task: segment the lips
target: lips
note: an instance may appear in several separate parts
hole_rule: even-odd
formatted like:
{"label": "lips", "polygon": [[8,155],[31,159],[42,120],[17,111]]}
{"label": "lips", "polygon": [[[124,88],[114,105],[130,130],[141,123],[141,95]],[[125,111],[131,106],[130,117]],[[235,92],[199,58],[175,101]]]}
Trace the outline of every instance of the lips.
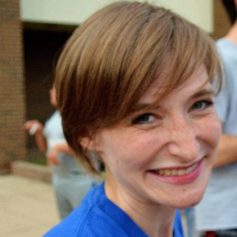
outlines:
{"label": "lips", "polygon": [[162,169],[154,170],[155,173],[156,171],[159,175],[164,176],[179,176],[186,175],[194,171],[197,167],[200,162],[200,161],[188,167],[184,168],[176,168],[172,169],[174,168]]}
{"label": "lips", "polygon": [[150,170],[149,173],[153,177],[158,179],[164,182],[175,184],[187,184],[195,181],[199,176],[201,172],[202,168],[202,163],[203,159],[189,166],[185,167],[165,168],[153,170]]}

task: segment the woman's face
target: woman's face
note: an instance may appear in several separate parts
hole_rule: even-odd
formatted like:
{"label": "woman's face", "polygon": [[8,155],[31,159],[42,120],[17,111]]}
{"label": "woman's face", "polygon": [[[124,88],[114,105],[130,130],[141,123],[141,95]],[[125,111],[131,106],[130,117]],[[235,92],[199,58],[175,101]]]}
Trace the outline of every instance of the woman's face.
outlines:
{"label": "woman's face", "polygon": [[[118,204],[123,201],[136,203],[136,202],[152,204],[157,204],[179,208],[187,207],[196,203],[201,199],[207,184],[209,174],[211,170],[213,157],[221,131],[220,126],[213,103],[214,97],[211,84],[206,82],[208,76],[206,70],[202,67],[199,71],[195,73],[181,86],[162,99],[158,105],[154,103],[156,99],[157,87],[157,81],[148,89],[140,100],[137,106],[137,110],[122,121],[111,128],[105,128],[98,130],[94,142],[94,147],[100,155],[105,163],[107,171],[106,190],[112,200]],[[147,108],[153,105],[152,109]]]}

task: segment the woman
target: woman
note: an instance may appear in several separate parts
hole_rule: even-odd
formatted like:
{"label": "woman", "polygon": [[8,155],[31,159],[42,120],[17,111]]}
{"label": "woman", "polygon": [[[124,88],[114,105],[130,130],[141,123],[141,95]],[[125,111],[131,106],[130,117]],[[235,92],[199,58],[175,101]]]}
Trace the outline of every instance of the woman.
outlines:
{"label": "woman", "polygon": [[77,29],[65,46],[56,68],[56,85],[65,134],[69,143],[91,170],[95,171],[87,154],[93,152],[105,165],[105,182],[90,193],[79,208],[65,221],[49,232],[46,236],[125,236],[174,237],[182,236],[177,218],[174,222],[175,208],[183,208],[191,206],[199,202],[205,190],[220,132],[220,125],[214,107],[214,91],[212,85],[214,74],[219,72],[219,64],[213,43],[207,35],[195,26],[170,11],[146,3],[130,2],[119,2],[108,6],[96,13]]}

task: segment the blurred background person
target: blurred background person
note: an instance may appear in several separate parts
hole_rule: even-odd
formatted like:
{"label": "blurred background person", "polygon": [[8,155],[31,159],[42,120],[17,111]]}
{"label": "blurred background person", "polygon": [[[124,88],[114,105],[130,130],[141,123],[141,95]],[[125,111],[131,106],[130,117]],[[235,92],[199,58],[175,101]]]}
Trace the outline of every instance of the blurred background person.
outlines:
{"label": "blurred background person", "polygon": [[[80,164],[75,158],[74,152],[72,150],[68,145],[64,137],[61,118],[60,114],[57,109],[50,118],[46,121],[45,126],[37,120],[30,120],[25,123],[24,127],[29,133],[29,134],[34,136],[37,145],[40,151],[45,153],[47,158],[47,162],[52,168],[52,181],[54,189],[59,213],[62,220],[65,217],[77,206],[78,206],[85,195],[94,184],[98,182],[98,179],[92,177]],[[50,91],[50,101],[52,105],[56,108],[57,107],[56,94],[54,85]]]}
{"label": "blurred background person", "polygon": [[237,194],[237,187],[236,183],[237,171],[237,93],[237,19],[237,0],[224,0],[223,3],[227,12],[232,25],[226,36],[218,40],[216,44],[223,64],[223,75],[225,78],[222,90],[218,96],[216,105],[222,122],[223,132],[217,153],[216,159],[214,163],[214,167],[208,187],[203,199],[199,205],[195,208],[195,219],[198,230],[202,232],[202,236],[209,237],[224,237],[237,236],[237,210],[236,206]]}

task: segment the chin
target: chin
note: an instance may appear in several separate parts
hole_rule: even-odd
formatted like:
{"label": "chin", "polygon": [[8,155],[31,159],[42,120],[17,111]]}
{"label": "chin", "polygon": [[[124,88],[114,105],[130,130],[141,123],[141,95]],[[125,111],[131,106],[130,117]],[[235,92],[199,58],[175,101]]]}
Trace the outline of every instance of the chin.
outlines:
{"label": "chin", "polygon": [[185,201],[184,200],[176,205],[175,208],[183,209],[185,208],[192,207],[196,205],[201,201],[202,197],[200,199],[199,197],[191,200]]}
{"label": "chin", "polygon": [[177,196],[176,196],[178,201],[176,201],[177,205],[176,208],[181,208],[181,209],[194,206],[198,204],[202,199],[205,193],[208,181],[209,172],[207,173],[206,174],[206,178],[203,179],[203,180],[193,187],[190,187],[185,190],[184,189],[182,193],[180,193],[179,199],[177,194]]}
{"label": "chin", "polygon": [[205,190],[206,189],[200,189],[198,190],[194,190],[191,192],[187,192],[180,195],[181,196],[176,195],[173,204],[173,205],[171,204],[169,205],[175,208],[183,209],[186,208],[191,207],[196,205],[200,202],[203,197]]}

